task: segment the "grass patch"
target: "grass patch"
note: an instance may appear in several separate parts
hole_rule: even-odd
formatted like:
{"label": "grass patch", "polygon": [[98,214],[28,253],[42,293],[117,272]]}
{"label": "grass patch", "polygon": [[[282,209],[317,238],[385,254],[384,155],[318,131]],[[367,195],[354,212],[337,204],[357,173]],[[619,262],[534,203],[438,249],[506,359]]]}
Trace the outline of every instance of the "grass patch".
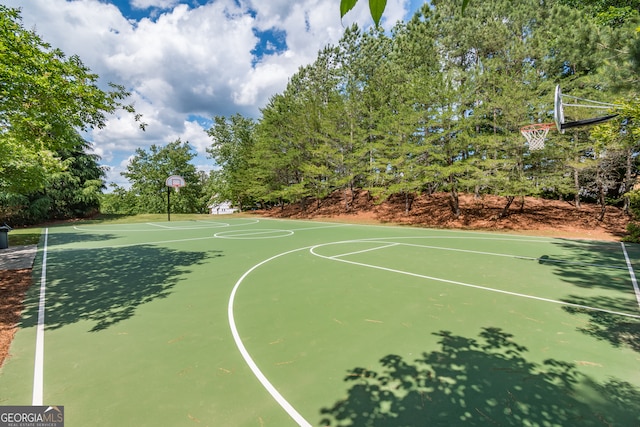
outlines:
{"label": "grass patch", "polygon": [[10,231],[8,235],[9,246],[16,246],[38,244],[42,231],[42,227],[30,227],[28,228],[17,228]]}

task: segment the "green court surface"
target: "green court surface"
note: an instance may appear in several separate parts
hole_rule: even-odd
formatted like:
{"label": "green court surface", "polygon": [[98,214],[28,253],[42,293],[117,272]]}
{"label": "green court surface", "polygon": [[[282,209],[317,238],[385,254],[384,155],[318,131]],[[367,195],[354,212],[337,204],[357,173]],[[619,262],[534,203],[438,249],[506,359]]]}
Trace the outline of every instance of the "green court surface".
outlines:
{"label": "green court surface", "polygon": [[640,246],[629,244],[471,232],[243,217],[208,217],[198,220],[127,224],[102,224],[50,227],[41,240],[22,322],[0,374],[0,405],[64,405],[66,427],[105,426],[449,426],[466,425],[561,426],[640,425],[640,294],[635,273],[640,267]]}

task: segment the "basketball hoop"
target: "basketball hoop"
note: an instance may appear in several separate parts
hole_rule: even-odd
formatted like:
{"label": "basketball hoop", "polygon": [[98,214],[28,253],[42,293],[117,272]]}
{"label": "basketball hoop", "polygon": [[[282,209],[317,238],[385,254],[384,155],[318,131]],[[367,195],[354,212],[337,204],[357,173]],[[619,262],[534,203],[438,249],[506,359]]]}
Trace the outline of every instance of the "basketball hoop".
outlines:
{"label": "basketball hoop", "polygon": [[167,211],[168,221],[170,221],[171,204],[170,201],[170,187],[174,188],[175,192],[177,193],[179,192],[179,188],[185,186],[185,181],[183,177],[178,175],[173,175],[166,178],[165,184],[167,187]]}
{"label": "basketball hoop", "polygon": [[183,177],[178,175],[171,175],[173,176],[169,176],[166,180],[166,186],[174,188],[175,192],[179,192],[179,188],[185,186],[185,181]]}
{"label": "basketball hoop", "polygon": [[527,141],[529,145],[529,149],[533,151],[538,150],[544,149],[544,142],[550,129],[556,126],[555,123],[536,123],[538,124],[533,124],[522,127],[520,131]]}

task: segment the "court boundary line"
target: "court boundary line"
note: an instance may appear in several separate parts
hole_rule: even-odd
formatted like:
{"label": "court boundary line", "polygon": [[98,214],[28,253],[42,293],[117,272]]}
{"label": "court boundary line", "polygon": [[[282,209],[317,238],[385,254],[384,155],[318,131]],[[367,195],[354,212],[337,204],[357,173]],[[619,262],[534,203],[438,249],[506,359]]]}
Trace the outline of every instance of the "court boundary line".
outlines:
{"label": "court boundary line", "polygon": [[629,273],[632,283],[637,301],[640,309],[640,289],[635,275],[634,270],[627,252],[624,242],[620,242],[622,247],[623,252],[628,269]]}
{"label": "court boundary line", "polygon": [[256,378],[273,398],[298,425],[302,427],[313,427],[282,395],[268,379],[260,369],[255,362],[244,345],[236,325],[233,309],[236,294],[241,284],[248,275],[263,265],[279,257],[300,251],[308,250],[310,246],[299,248],[281,253],[264,260],[250,268],[238,279],[231,292],[228,303],[228,321],[234,341],[243,358]]}
{"label": "court boundary line", "polygon": [[[452,248],[436,246],[411,243],[397,242],[396,245],[417,247],[420,248],[459,252],[475,254],[501,257],[519,259],[549,263],[573,265],[577,266],[598,267],[608,269],[616,269],[623,270],[628,267],[594,263],[584,263],[561,260],[561,259],[534,257],[493,252],[480,251],[456,248]],[[385,239],[431,239],[434,237],[428,236],[422,237],[405,237],[373,239],[363,239],[363,241],[385,243]],[[534,241],[507,239],[510,241],[517,241],[535,243],[549,243],[544,241]],[[442,237],[438,236],[434,238],[448,238],[460,239],[457,237]],[[496,239],[487,239],[491,241]],[[481,238],[472,238],[475,239],[483,239]]]}
{"label": "court boundary line", "polygon": [[[254,239],[258,240],[288,237],[295,234],[295,230],[275,229],[248,229],[246,230],[242,229],[238,230],[222,231],[214,234],[214,237],[222,239],[237,240],[250,240]],[[265,237],[254,237],[262,235]],[[270,237],[269,234],[276,234]],[[277,235],[276,233],[281,233],[281,235]],[[231,233],[237,233],[239,234],[228,234]]]}
{"label": "court boundary line", "polygon": [[[607,240],[572,237],[561,237],[539,236],[524,234],[520,234],[504,232],[468,230],[462,229],[426,227],[422,227],[407,225],[369,224],[361,224],[345,222],[321,221],[313,219],[300,219],[282,218],[261,216],[259,220],[290,222],[316,223],[331,224],[341,224],[356,227],[368,227],[394,229],[409,229],[432,232],[439,232],[455,234],[469,234],[495,236],[502,236],[496,240],[519,240],[518,238],[532,239],[531,242],[534,242],[535,240],[551,242],[561,240],[573,242],[595,242],[607,244],[613,244],[617,242]],[[438,236],[437,237],[447,238],[451,236]]]}
{"label": "court boundary line", "polygon": [[[143,223],[119,224],[98,224],[94,225],[90,224],[84,225],[75,225],[72,228],[78,231],[85,232],[147,232],[172,231],[195,230],[204,230],[253,225],[260,223],[259,219],[249,220],[245,223],[235,224],[219,222],[199,221],[193,221],[198,223],[207,224],[206,226],[167,226],[150,222]],[[149,225],[157,228],[141,229],[117,229],[99,228],[102,227],[117,227],[123,225]],[[181,221],[176,221],[175,224]],[[182,221],[183,223],[188,221]]]}
{"label": "court boundary line", "polygon": [[[583,305],[531,295],[492,288],[486,286],[478,285],[425,275],[374,265],[327,256],[314,252],[315,248],[345,242],[335,242],[316,245],[310,247],[309,251],[312,255],[332,261],[336,261],[359,266],[420,278],[450,284],[513,296],[545,302],[592,311],[602,312],[626,317],[640,319],[640,315],[631,314],[622,312]],[[348,242],[357,242],[357,240],[353,240]]]}
{"label": "court boundary line", "polygon": [[48,237],[48,228],[46,228],[44,236],[43,251],[42,268],[40,284],[40,292],[38,308],[38,315],[36,331],[36,343],[34,363],[33,391],[32,398],[32,406],[43,406],[43,400],[44,354],[44,333],[45,315],[46,293],[46,279],[47,259]]}

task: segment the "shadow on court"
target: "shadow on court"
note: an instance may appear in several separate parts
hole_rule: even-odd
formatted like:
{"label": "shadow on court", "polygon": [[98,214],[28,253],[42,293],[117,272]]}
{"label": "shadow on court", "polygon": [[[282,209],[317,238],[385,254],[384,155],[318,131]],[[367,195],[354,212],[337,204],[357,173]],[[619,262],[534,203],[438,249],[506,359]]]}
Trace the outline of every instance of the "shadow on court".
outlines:
{"label": "shadow on court", "polygon": [[[544,256],[539,259],[540,264],[550,266],[563,281],[577,287],[577,291],[561,299],[568,303],[598,308],[618,312],[639,315],[640,311],[637,302],[627,266],[624,260],[620,244],[604,242],[568,242],[558,243],[569,252],[569,257],[561,262]],[[586,326],[578,327],[579,331],[599,340],[606,341],[617,347],[628,347],[640,353],[640,320],[615,314],[573,307],[562,307],[565,311],[574,315],[583,315],[588,318]],[[605,291],[607,295],[591,296],[579,296],[579,289],[593,289],[595,288]]]}
{"label": "shadow on court", "polygon": [[630,288],[629,273],[619,244],[610,242],[586,242],[563,241],[554,244],[561,246],[567,254],[560,258],[556,258],[543,255],[538,260],[539,264],[551,267],[562,280],[568,283],[581,288],[597,288],[628,293]]}
{"label": "shadow on court", "polygon": [[48,249],[54,249],[58,246],[66,244],[72,244],[94,242],[106,242],[115,239],[120,236],[108,233],[96,233],[74,232],[69,232],[65,233],[50,233],[48,237]]}
{"label": "shadow on court", "polygon": [[498,328],[484,328],[477,339],[457,336],[445,331],[434,334],[440,337],[440,350],[424,354],[418,360],[408,361],[397,355],[388,355],[380,360],[380,367],[375,370],[357,367],[349,371],[344,381],[351,384],[345,399],[339,400],[330,407],[321,409],[321,422],[317,425],[328,426],[477,426],[567,425],[593,426],[610,425],[640,425],[640,390],[625,381],[613,379],[601,384],[577,371],[573,363],[550,359],[541,364],[526,360],[526,348],[517,344],[511,335]]}
{"label": "shadow on court", "polygon": [[[48,257],[46,303],[46,329],[55,329],[81,321],[89,321],[93,323],[92,331],[103,330],[121,321],[132,317],[139,306],[160,298],[166,298],[189,270],[190,266],[200,264],[224,255],[219,251],[197,252],[178,251],[151,245],[93,249],[49,251]],[[35,326],[38,317],[37,295],[33,295],[23,313],[22,327]]]}
{"label": "shadow on court", "polygon": [[[588,319],[587,324],[578,328],[579,331],[599,340],[608,342],[615,347],[625,347],[630,348],[637,352],[640,352],[640,319],[631,318],[609,313],[595,311],[572,307],[562,307],[567,312],[576,315],[585,315]],[[603,307],[601,306],[614,307],[617,305],[623,305],[619,311],[624,311],[628,308],[625,300],[625,304],[620,304],[622,300],[602,297],[591,298],[587,298],[576,296],[572,296],[565,299],[566,302],[593,307]]]}

